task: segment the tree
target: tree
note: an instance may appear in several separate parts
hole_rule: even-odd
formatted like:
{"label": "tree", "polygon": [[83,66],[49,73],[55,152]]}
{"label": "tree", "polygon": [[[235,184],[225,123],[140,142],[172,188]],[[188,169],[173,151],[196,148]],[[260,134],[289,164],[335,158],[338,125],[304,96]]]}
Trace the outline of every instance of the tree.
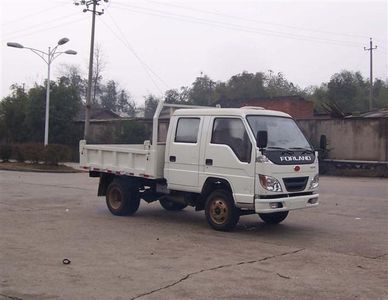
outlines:
{"label": "tree", "polygon": [[[50,81],[50,99],[49,122],[49,143],[66,144],[74,144],[78,142],[80,135],[74,123],[74,119],[80,110],[81,102],[81,98],[76,88],[72,86],[68,78],[62,77],[56,82]],[[26,121],[28,128],[29,137],[27,141],[40,143],[43,142],[45,121],[46,91],[46,87],[35,84],[35,86],[28,91],[28,102],[26,114]]]}
{"label": "tree", "polygon": [[77,128],[74,122],[75,117],[79,111],[82,103],[76,87],[72,86],[66,79],[60,78],[57,82],[52,85],[50,108],[50,119],[49,142],[59,144],[76,144],[81,137],[81,132],[78,132]]}
{"label": "tree", "polygon": [[319,112],[325,112],[325,109],[323,109],[322,104],[328,102],[327,95],[327,89],[328,91],[327,83],[323,83],[318,87],[311,87],[310,90],[309,98],[314,102],[314,109]]}
{"label": "tree", "polygon": [[[41,85],[35,84],[35,86],[29,90],[27,95],[21,87],[15,86],[14,91],[12,95],[2,100],[0,107],[1,114],[0,119],[5,125],[8,142],[12,143],[19,142],[32,142],[43,143],[45,122],[46,96],[46,87]],[[76,129],[74,122],[74,118],[78,114],[81,104],[81,98],[76,87],[72,85],[70,79],[63,76],[57,82],[51,81],[50,86],[49,134],[49,143],[74,144],[78,142],[80,135]],[[11,124],[8,120],[13,120]]]}
{"label": "tree", "polygon": [[269,70],[267,74],[265,76],[265,85],[266,95],[270,97],[285,96],[297,95],[301,93],[301,89],[297,86],[290,82],[284,77],[283,73],[279,72],[275,75],[273,71]]}
{"label": "tree", "polygon": [[60,75],[60,79],[68,85],[75,89],[77,93],[81,99],[85,99],[86,97],[87,85],[87,79],[83,78],[80,70],[78,66],[66,64],[62,64],[61,67]]}
{"label": "tree", "polygon": [[217,84],[206,75],[201,75],[201,76],[196,78],[196,79],[193,83],[189,91],[188,95],[189,101],[188,99],[189,104],[196,105],[209,105],[214,102],[214,92],[215,84]]}
{"label": "tree", "polygon": [[267,95],[264,85],[265,78],[264,74],[260,72],[253,74],[254,73],[243,72],[243,73],[232,76],[226,83],[218,82],[215,88],[215,94],[214,98],[218,101],[219,100],[226,100],[232,104],[233,101],[243,100],[262,97]]}
{"label": "tree", "polygon": [[0,103],[0,140],[3,140],[8,143],[16,143],[23,142],[27,139],[28,135],[26,123],[26,111],[28,103],[28,99],[23,87],[15,84],[11,86],[12,94],[9,96],[4,98]]}
{"label": "tree", "polygon": [[[359,112],[368,111],[369,107],[369,90],[370,86],[369,81],[364,79],[360,72],[353,72],[344,70],[339,73],[334,74],[327,83],[322,83],[319,87],[315,87],[310,95],[316,105],[316,109],[321,110],[322,106],[327,108],[331,111],[331,108],[336,107],[336,110],[340,110],[344,113]],[[380,108],[388,106],[388,82],[379,79],[375,79],[373,87],[373,108]]]}
{"label": "tree", "polygon": [[116,82],[112,80],[110,80],[104,88],[101,97],[101,106],[106,109],[108,109],[114,111],[116,110],[118,102],[118,95],[116,86],[117,86]]}
{"label": "tree", "polygon": [[366,111],[368,108],[368,86],[365,82],[360,72],[343,71],[333,75],[327,85],[327,102],[336,104],[339,107],[345,112],[360,111]]}
{"label": "tree", "polygon": [[[44,137],[45,117],[46,95],[46,87],[35,83],[34,87],[28,91],[28,102],[26,116],[26,122],[29,129],[29,142],[43,142]],[[50,89],[52,89],[53,82],[50,82]]]}
{"label": "tree", "polygon": [[102,78],[102,73],[106,65],[101,47],[98,43],[94,49],[93,62],[92,88],[92,99],[91,101],[93,106],[98,106],[99,102],[99,98],[103,91],[102,82],[103,76]]}
{"label": "tree", "polygon": [[375,79],[375,81],[373,87],[373,106],[377,108],[381,108],[386,107],[388,108],[388,81],[384,81],[380,79]]}
{"label": "tree", "polygon": [[160,100],[159,98],[151,94],[145,97],[144,118],[152,118],[156,110],[158,103]]}
{"label": "tree", "polygon": [[135,116],[136,108],[135,103],[131,98],[130,94],[123,89],[122,89],[119,94],[118,96],[117,107],[117,111],[122,112],[128,114],[128,116],[133,117]]}
{"label": "tree", "polygon": [[189,95],[190,91],[188,87],[181,87],[180,90],[176,89],[171,89],[166,91],[164,96],[164,100],[166,103],[177,104],[185,104],[189,102]]}

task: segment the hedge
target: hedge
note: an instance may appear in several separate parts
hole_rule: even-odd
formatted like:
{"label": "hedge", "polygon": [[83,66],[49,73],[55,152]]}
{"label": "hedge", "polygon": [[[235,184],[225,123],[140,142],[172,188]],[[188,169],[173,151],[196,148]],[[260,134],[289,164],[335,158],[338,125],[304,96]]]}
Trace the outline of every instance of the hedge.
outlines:
{"label": "hedge", "polygon": [[1,160],[7,162],[11,158],[12,154],[12,146],[7,144],[1,144],[0,147],[0,156]]}
{"label": "hedge", "polygon": [[57,144],[50,144],[46,146],[41,144],[33,143],[26,144],[4,144],[0,145],[0,159],[4,162],[9,161],[11,158],[19,162],[44,163],[50,165],[58,165],[59,162],[63,162],[68,161],[72,156],[72,150],[69,146]]}

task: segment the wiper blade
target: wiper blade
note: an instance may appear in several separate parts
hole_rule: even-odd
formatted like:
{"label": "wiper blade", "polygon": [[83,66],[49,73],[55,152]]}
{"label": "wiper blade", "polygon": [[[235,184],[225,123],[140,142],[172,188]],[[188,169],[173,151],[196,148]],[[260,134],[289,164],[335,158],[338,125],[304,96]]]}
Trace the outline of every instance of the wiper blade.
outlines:
{"label": "wiper blade", "polygon": [[302,154],[304,154],[309,153],[307,154],[312,154],[315,152],[312,150],[307,148],[299,147],[293,147],[288,149],[297,150],[303,150]]}
{"label": "wiper blade", "polygon": [[266,147],[266,149],[270,149],[283,150],[289,150],[287,149],[282,147],[270,146],[268,147]]}
{"label": "wiper blade", "polygon": [[289,149],[282,147],[270,146],[265,149],[269,150],[267,149],[278,150],[282,150],[282,155],[286,154],[291,155],[295,153]]}

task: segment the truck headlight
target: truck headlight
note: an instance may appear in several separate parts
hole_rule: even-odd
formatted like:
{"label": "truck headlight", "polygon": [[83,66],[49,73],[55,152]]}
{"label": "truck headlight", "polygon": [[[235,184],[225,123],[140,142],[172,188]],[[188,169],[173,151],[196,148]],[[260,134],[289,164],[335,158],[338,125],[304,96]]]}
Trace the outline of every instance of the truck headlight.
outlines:
{"label": "truck headlight", "polygon": [[318,188],[319,184],[319,174],[316,174],[312,180],[310,184],[309,190],[310,189],[314,189]]}
{"label": "truck headlight", "polygon": [[265,189],[272,192],[282,192],[282,188],[279,182],[276,178],[270,176],[264,175],[259,174],[259,178],[261,186]]}

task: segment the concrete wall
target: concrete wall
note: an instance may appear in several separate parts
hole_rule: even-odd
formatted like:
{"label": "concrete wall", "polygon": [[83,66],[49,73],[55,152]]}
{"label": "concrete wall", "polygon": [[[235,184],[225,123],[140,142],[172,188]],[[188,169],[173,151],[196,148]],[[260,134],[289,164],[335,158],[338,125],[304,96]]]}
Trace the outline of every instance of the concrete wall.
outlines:
{"label": "concrete wall", "polygon": [[347,160],[382,161],[388,161],[388,119],[381,118],[379,119],[343,119],[313,120],[298,120],[297,123],[307,137],[314,146],[319,146],[320,135],[326,135],[329,149],[328,158],[332,159]]}

